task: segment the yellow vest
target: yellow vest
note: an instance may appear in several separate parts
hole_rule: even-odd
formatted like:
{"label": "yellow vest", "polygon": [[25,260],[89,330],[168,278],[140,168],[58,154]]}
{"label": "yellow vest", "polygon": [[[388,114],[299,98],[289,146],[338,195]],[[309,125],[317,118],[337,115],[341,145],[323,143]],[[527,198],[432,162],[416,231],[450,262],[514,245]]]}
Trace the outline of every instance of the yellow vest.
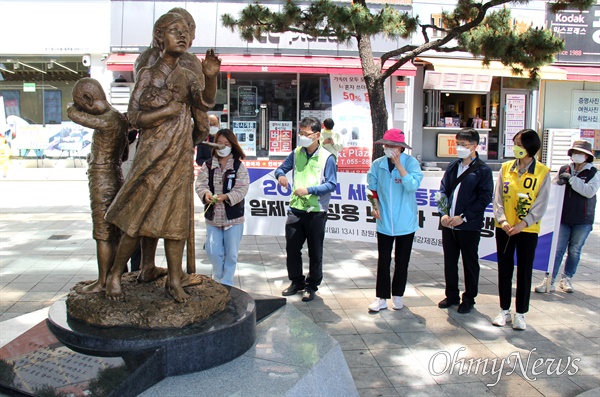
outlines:
{"label": "yellow vest", "polygon": [[[527,170],[519,179],[516,161],[510,161],[503,163],[500,171],[500,175],[503,181],[502,196],[505,216],[508,223],[514,225],[524,218],[528,213],[531,206],[535,201],[544,180],[549,171],[548,167],[534,160]],[[540,233],[540,221],[539,221],[522,229],[523,232]],[[496,226],[501,227],[496,220]]]}

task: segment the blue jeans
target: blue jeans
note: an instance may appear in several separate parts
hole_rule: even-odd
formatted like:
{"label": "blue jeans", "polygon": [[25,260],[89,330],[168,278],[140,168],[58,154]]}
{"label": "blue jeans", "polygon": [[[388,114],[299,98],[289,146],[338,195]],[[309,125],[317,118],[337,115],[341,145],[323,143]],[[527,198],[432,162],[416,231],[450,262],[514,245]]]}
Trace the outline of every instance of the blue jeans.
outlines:
{"label": "blue jeans", "polygon": [[588,236],[592,230],[592,224],[561,224],[560,226],[555,258],[553,274],[553,279],[556,279],[564,255],[568,248],[567,256],[564,269],[563,276],[571,278],[575,275],[580,259],[581,250]]}
{"label": "blue jeans", "polygon": [[212,264],[213,272],[213,278],[220,283],[231,286],[234,286],[234,276],[237,262],[239,247],[243,234],[243,224],[233,225],[226,229],[219,227],[213,226],[206,224],[207,235],[206,248],[207,255]]}

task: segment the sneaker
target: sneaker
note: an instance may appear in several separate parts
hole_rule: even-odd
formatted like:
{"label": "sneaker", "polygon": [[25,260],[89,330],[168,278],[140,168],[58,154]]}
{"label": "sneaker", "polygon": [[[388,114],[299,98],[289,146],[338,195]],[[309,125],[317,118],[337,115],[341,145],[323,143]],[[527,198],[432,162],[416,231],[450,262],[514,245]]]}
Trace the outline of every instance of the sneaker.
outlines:
{"label": "sneaker", "polygon": [[506,323],[510,323],[512,321],[511,316],[510,310],[501,310],[501,311],[492,322],[493,325],[502,327],[506,325]]}
{"label": "sneaker", "polygon": [[392,308],[395,310],[401,310],[403,307],[403,297],[401,296],[392,296]]}
{"label": "sneaker", "polygon": [[[539,285],[534,288],[535,293],[544,293],[548,292],[547,287],[548,277],[545,277]],[[549,292],[554,292],[555,290],[554,279],[553,279],[550,284]]]}
{"label": "sneaker", "polygon": [[573,293],[574,291],[574,289],[570,277],[565,277],[561,279],[559,286],[564,292],[569,293]]}
{"label": "sneaker", "polygon": [[371,311],[377,312],[384,309],[387,309],[387,303],[385,299],[376,298],[367,308]]}
{"label": "sneaker", "polygon": [[524,314],[520,313],[515,313],[513,324],[513,329],[516,330],[525,330],[526,326]]}

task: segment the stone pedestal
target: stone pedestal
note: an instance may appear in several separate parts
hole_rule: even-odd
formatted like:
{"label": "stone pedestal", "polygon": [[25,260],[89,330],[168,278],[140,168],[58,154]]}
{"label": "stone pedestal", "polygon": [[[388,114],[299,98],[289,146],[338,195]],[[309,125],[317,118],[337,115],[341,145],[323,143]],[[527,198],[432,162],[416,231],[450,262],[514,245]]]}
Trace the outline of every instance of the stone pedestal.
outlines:
{"label": "stone pedestal", "polygon": [[256,307],[253,299],[246,293],[236,288],[230,287],[231,300],[226,309],[200,324],[192,325],[177,329],[148,330],[148,329],[114,327],[106,328],[95,327],[79,321],[67,318],[65,300],[58,301],[51,307],[48,316],[48,327],[60,342],[77,352],[90,355],[104,357],[132,356],[143,352],[158,351],[164,363],[163,373],[153,376],[159,379],[166,377],[200,371],[220,365],[241,355],[255,343]]}
{"label": "stone pedestal", "polygon": [[[5,365],[0,383],[0,394],[23,395],[19,390],[36,395],[48,392],[103,395],[113,397],[138,396],[149,397],[226,396],[237,395],[262,397],[266,395],[295,397],[315,395],[349,397],[359,395],[339,344],[324,331],[281,297],[255,296],[255,300],[236,299],[247,306],[239,311],[242,315],[230,317],[244,323],[259,313],[262,319],[252,331],[252,346],[243,350],[237,358],[219,365],[223,358],[213,357],[219,345],[209,334],[205,342],[216,346],[201,345],[192,334],[167,332],[142,341],[133,341],[131,332],[92,333],[87,344],[81,341],[80,336],[85,333],[81,325],[58,317],[66,310],[54,306],[49,320],[45,320],[46,313],[41,311],[37,323],[28,317],[29,323],[24,323],[17,318],[2,323],[13,330],[18,328],[21,335],[0,349],[0,358]],[[230,338],[228,348],[241,348],[242,343],[249,343],[249,338],[239,339],[228,325],[221,335]],[[205,334],[218,333],[219,326],[206,324]],[[119,357],[105,357],[107,348],[124,354]],[[53,328],[71,348],[62,343],[48,330]],[[247,295],[241,291],[233,289],[231,293]],[[127,351],[127,343],[138,349]],[[96,353],[92,357],[78,352]],[[203,371],[196,368],[206,366]]]}

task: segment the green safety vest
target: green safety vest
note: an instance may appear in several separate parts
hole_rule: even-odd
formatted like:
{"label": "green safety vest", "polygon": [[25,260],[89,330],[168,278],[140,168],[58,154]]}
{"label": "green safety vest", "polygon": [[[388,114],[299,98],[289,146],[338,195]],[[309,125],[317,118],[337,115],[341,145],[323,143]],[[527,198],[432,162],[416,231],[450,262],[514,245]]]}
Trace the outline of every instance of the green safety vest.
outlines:
{"label": "green safety vest", "polygon": [[[332,154],[320,146],[309,160],[307,152],[300,147],[295,149],[295,161],[293,189],[313,187],[322,184],[324,180],[324,172],[326,163],[328,159]],[[327,211],[327,209],[320,208],[319,197],[312,194],[300,197],[293,193],[290,203],[291,208],[307,212],[316,212]]]}

